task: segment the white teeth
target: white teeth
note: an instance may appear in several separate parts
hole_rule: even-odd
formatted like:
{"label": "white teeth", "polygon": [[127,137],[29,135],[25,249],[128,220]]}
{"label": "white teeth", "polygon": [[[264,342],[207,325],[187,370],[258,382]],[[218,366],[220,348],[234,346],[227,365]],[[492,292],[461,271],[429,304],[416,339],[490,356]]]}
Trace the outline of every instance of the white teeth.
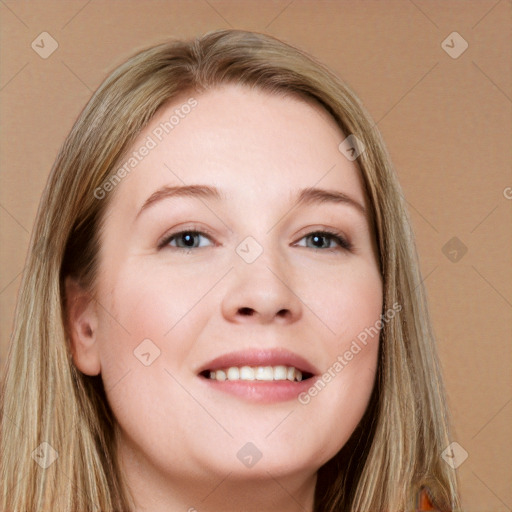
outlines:
{"label": "white teeth", "polygon": [[255,375],[256,380],[269,381],[274,380],[274,374],[273,369],[270,365],[266,367],[257,367],[256,372],[256,377]]}
{"label": "white teeth", "polygon": [[273,371],[274,375],[274,380],[286,380],[287,378],[287,367],[285,366],[276,366]]}
{"label": "white teeth", "polygon": [[239,376],[241,380],[254,380],[255,378],[255,373],[253,368],[248,366],[242,366],[240,370],[240,374]]}
{"label": "white teeth", "polygon": [[239,372],[240,374],[239,368],[235,367],[230,367],[227,371],[227,379],[230,380],[239,380]]}
{"label": "white teeth", "polygon": [[302,372],[294,367],[288,367],[281,364],[276,366],[264,366],[252,367],[248,366],[236,367],[231,367],[224,369],[209,372],[209,378],[213,380],[225,381],[226,380],[234,380],[251,381],[255,380],[262,381],[283,380],[296,381],[300,382],[303,379]]}

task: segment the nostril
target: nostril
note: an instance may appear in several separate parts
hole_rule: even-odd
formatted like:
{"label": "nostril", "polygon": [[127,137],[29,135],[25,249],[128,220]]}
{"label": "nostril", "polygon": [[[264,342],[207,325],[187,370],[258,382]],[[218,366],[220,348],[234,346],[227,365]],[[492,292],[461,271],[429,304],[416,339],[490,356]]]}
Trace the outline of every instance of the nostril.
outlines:
{"label": "nostril", "polygon": [[288,309],[281,309],[277,314],[278,316],[283,317],[287,317],[289,313],[290,313]]}
{"label": "nostril", "polygon": [[252,316],[252,315],[254,311],[252,308],[246,307],[242,307],[244,308],[240,308],[239,311],[240,314],[246,316]]}

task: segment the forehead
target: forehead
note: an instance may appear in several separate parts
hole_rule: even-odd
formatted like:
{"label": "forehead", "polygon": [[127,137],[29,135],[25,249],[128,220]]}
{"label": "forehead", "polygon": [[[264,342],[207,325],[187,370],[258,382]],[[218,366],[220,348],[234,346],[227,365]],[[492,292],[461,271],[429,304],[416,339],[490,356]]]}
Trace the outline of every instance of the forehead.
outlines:
{"label": "forehead", "polygon": [[137,138],[115,169],[126,168],[125,176],[115,188],[112,206],[125,205],[131,210],[140,208],[146,199],[160,187],[196,184],[207,184],[220,188],[225,199],[240,200],[245,204],[266,200],[270,202],[284,202],[298,189],[309,187],[337,188],[351,195],[361,203],[366,205],[360,172],[355,162],[350,161],[337,149],[345,136],[332,117],[318,104],[289,95],[285,96],[237,85],[224,85],[198,94],[185,94],[161,108]]}

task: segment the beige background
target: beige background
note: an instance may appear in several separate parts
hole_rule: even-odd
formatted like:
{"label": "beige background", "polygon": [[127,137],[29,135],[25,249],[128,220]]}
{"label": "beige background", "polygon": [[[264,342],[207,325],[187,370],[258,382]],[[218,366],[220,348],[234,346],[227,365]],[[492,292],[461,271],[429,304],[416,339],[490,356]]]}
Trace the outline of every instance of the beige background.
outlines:
{"label": "beige background", "polygon": [[[454,426],[454,438],[470,455],[458,469],[466,511],[512,511],[512,371],[512,262],[511,87],[511,3],[507,0],[460,2],[406,1],[211,1],[22,1],[4,0],[0,2],[1,31],[0,40],[1,187],[0,206],[1,253],[0,298],[1,313],[0,366],[2,371],[8,348],[17,291],[39,199],[58,149],[92,92],[111,70],[136,51],[171,37],[191,37],[213,29],[234,27],[269,33],[297,45],[324,62],[356,90],[383,133],[408,200],[443,365]],[[58,50],[44,60],[30,46],[42,32],[48,32],[58,43]],[[455,30],[470,46],[457,58],[450,57],[441,44]],[[468,250],[461,258],[461,247],[442,249],[455,236]],[[450,37],[445,44],[451,52],[460,50],[462,41]]]}

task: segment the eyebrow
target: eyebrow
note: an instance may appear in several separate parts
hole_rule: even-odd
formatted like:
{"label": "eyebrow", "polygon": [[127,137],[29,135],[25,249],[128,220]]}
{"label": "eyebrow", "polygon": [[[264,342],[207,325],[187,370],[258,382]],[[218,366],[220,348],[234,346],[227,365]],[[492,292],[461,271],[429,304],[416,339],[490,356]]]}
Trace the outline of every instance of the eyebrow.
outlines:
{"label": "eyebrow", "polygon": [[318,188],[310,187],[300,191],[298,198],[294,206],[326,203],[342,203],[353,207],[366,218],[367,213],[366,208],[359,202],[345,193],[335,190],[329,190]]}
{"label": "eyebrow", "polygon": [[[162,187],[156,191],[146,200],[137,214],[137,217],[145,210],[156,203],[164,199],[178,197],[222,200],[224,197],[217,188],[204,185],[187,185],[185,186],[166,186]],[[343,192],[312,187],[310,187],[300,190],[294,205],[294,208],[301,205],[308,205],[326,203],[342,203],[353,207],[366,218],[366,208],[359,202]]]}
{"label": "eyebrow", "polygon": [[178,197],[182,197],[212,199],[221,200],[222,196],[217,188],[203,185],[187,185],[185,186],[166,186],[162,187],[156,191],[146,200],[137,214],[137,217],[145,210],[152,205],[164,199]]}

